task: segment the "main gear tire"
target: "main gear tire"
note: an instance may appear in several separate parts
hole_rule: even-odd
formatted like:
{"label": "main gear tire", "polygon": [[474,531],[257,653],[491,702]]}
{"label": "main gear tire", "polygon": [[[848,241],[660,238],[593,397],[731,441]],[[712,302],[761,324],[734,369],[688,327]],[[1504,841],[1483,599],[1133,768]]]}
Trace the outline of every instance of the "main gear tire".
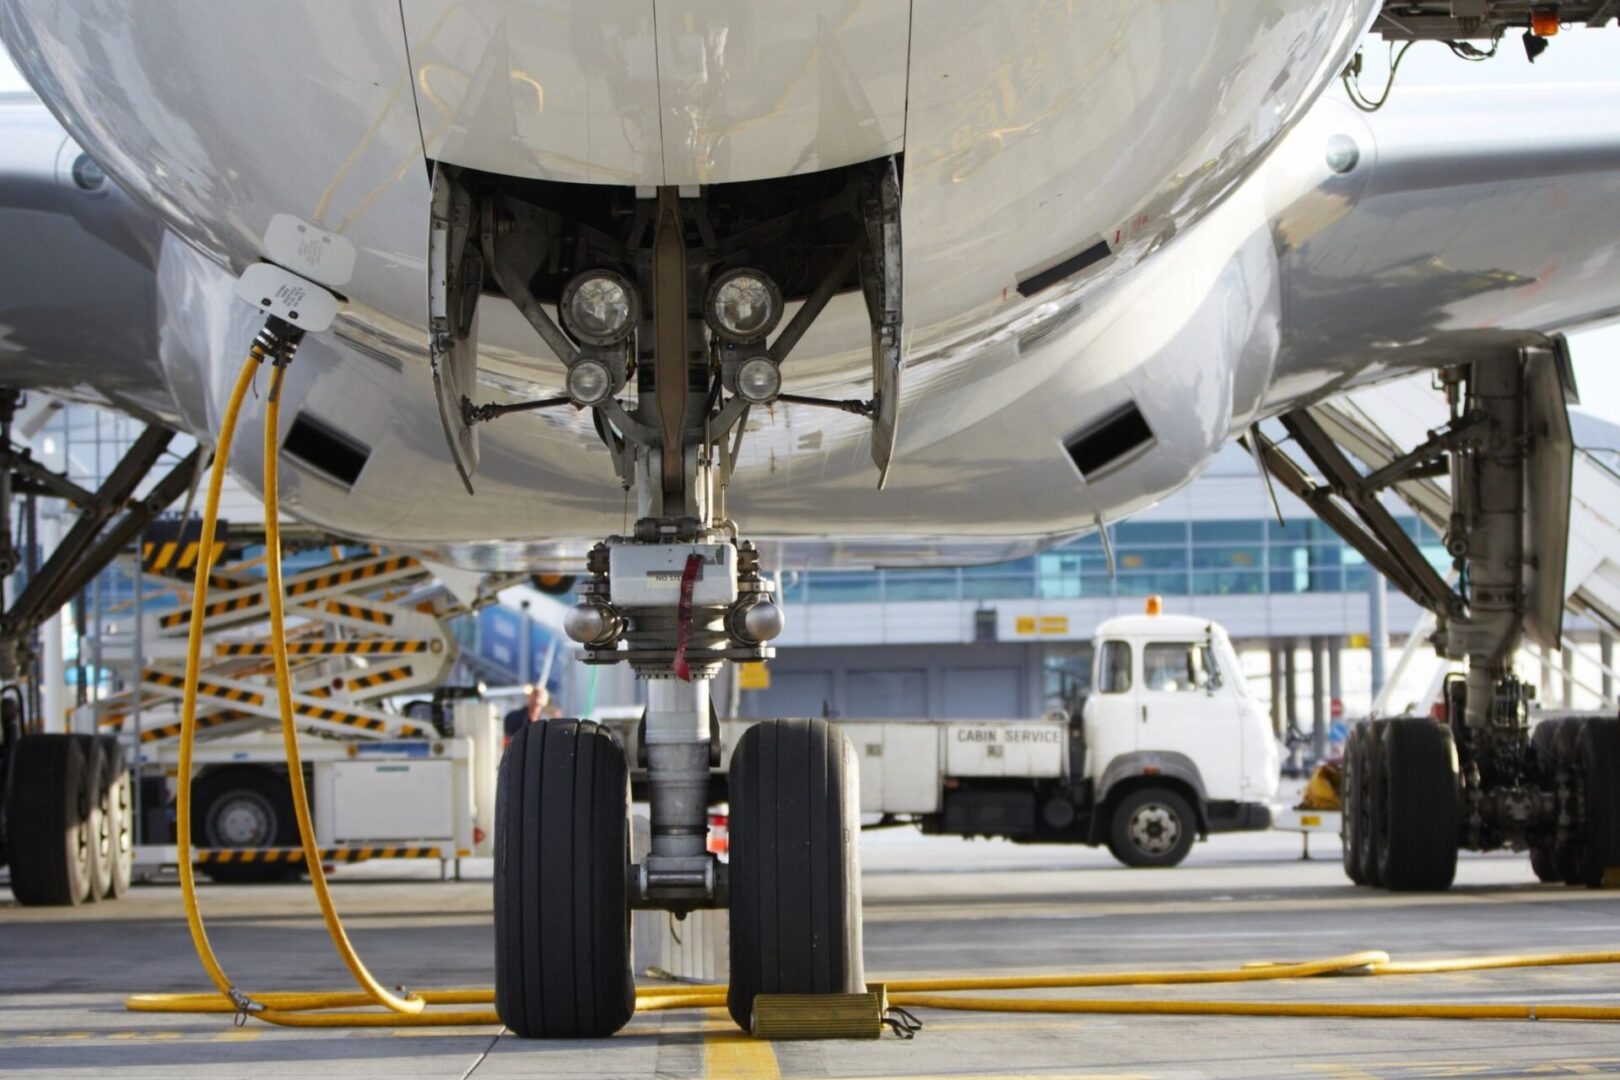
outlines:
{"label": "main gear tire", "polygon": [[1454,880],[1457,862],[1461,805],[1457,758],[1450,729],[1424,717],[1390,720],[1382,733],[1381,763],[1383,819],[1378,823],[1380,882],[1392,891],[1440,891],[1449,888]]}
{"label": "main gear tire", "polygon": [[1583,725],[1577,742],[1576,775],[1584,818],[1579,830],[1580,883],[1592,888],[1620,884],[1620,718],[1589,718]]}
{"label": "main gear tire", "polygon": [[21,737],[12,751],[12,782],[7,796],[8,852],[11,891],[20,904],[34,906],[70,906],[92,900],[95,872],[93,855],[98,827],[93,818],[92,775],[84,738],[65,734],[36,734]]}

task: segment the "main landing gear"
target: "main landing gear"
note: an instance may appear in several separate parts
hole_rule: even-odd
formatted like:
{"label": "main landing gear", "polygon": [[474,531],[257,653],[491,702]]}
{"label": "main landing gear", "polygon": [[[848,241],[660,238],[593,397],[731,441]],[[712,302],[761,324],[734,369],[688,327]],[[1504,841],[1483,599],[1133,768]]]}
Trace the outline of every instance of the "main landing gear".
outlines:
{"label": "main landing gear", "polygon": [[[732,187],[721,196],[666,187],[652,192],[527,183],[510,189],[501,178],[442,167],[434,183],[433,263],[448,269],[432,296],[436,388],[451,454],[470,489],[478,463],[477,425],[522,409],[587,408],[637,514],[628,535],[608,537],[590,551],[565,628],[588,664],[629,663],[646,686],[646,714],[637,743],[650,803],[650,848],[637,862],[628,848],[628,760],[614,734],[585,720],[527,726],[505,751],[497,796],[495,898],[498,1015],[524,1037],[603,1037],[627,1024],[635,1006],[629,922],[631,910],[730,908],[730,1013],[751,1031],[757,995],[863,993],[857,761],[848,737],[821,720],[766,721],[749,729],[730,757],[730,863],[722,863],[707,848],[711,774],[722,758],[709,687],[725,663],[766,660],[783,625],[772,582],[724,507],[750,410],[782,401],[841,409],[870,419],[880,475],[892,454],[898,396],[900,313],[898,163],[885,160],[804,179]],[[476,299],[486,280],[495,281],[566,368],[566,396],[516,404],[476,405]],[[836,293],[859,288],[871,323],[874,393],[871,401],[827,401],[783,394],[782,363]],[[803,305],[773,338],[786,302]],[[541,300],[556,301],[560,327]]]}
{"label": "main landing gear", "polygon": [[[1253,432],[1266,468],[1437,621],[1432,643],[1443,657],[1467,661],[1467,674],[1447,680],[1440,718],[1374,719],[1353,729],[1345,750],[1343,852],[1345,874],[1355,883],[1397,890],[1440,890],[1453,882],[1459,850],[1526,849],[1540,880],[1598,887],[1620,873],[1620,717],[1543,715],[1531,726],[1532,691],[1513,672],[1513,658],[1526,637],[1549,649],[1560,649],[1573,445],[1565,407],[1571,395],[1567,348],[1556,338],[1440,371],[1451,415],[1419,447],[1380,457],[1377,445],[1345,424],[1338,429],[1360,448],[1371,471],[1362,473],[1338,447],[1333,417],[1308,408],[1281,420],[1322,479],[1313,479],[1276,444]],[[1440,576],[1379,500],[1383,492],[1398,485],[1424,485],[1437,476],[1449,479],[1450,516],[1437,514],[1434,499],[1419,500],[1443,535],[1460,584],[1455,588]]]}

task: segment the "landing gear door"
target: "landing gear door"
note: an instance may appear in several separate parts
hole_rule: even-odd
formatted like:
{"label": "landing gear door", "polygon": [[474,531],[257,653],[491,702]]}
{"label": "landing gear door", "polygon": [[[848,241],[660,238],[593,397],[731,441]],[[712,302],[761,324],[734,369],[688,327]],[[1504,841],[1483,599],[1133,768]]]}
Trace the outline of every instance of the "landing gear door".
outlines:
{"label": "landing gear door", "polygon": [[903,288],[899,176],[896,162],[890,158],[886,170],[867,198],[864,212],[867,234],[867,253],[862,260],[862,280],[871,323],[873,373],[872,458],[879,471],[879,489],[885,485],[896,447],[900,394],[903,316]]}
{"label": "landing gear door", "polygon": [[1573,441],[1566,406],[1576,401],[1571,364],[1565,340],[1557,335],[1548,347],[1525,350],[1526,430],[1530,437],[1524,472],[1525,492],[1526,611],[1525,624],[1527,635],[1546,648],[1561,648],[1573,460]]}
{"label": "landing gear door", "polygon": [[439,414],[453,462],[469,494],[473,493],[472,477],[480,462],[478,433],[466,417],[464,405],[469,401],[476,381],[478,302],[482,286],[483,266],[475,231],[476,216],[469,193],[457,182],[454,168],[438,165],[434,174],[430,226],[428,290],[431,366]]}

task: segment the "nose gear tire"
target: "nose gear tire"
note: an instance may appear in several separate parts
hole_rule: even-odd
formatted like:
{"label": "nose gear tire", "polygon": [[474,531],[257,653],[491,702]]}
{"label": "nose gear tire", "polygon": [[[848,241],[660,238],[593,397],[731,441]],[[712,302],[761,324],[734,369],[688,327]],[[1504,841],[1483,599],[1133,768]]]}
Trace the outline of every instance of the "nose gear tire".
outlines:
{"label": "nose gear tire", "polygon": [[1382,733],[1380,776],[1383,790],[1377,792],[1379,862],[1382,884],[1393,891],[1435,891],[1448,889],[1454,880],[1459,843],[1460,792],[1453,741],[1449,728],[1426,718],[1405,718],[1388,721]]}
{"label": "nose gear tire", "polygon": [[1117,805],[1111,818],[1109,849],[1121,863],[1131,867],[1166,868],[1178,865],[1190,851],[1196,838],[1197,820],[1193,808],[1185,798],[1174,790],[1163,787],[1142,787],[1128,793]]}
{"label": "nose gear tire", "polygon": [[865,992],[860,884],[858,767],[852,743],[845,734],[821,720],[764,721],[748,729],[738,742],[730,763],[729,873],[731,974],[727,1002],[732,1017],[743,1030],[751,1030],[754,1001],[757,994],[832,994]]}
{"label": "nose gear tire", "polygon": [[608,731],[591,722],[555,720],[523,726],[508,746],[500,766],[496,804],[494,903],[496,935],[495,1009],[502,1022],[523,1038],[598,1038],[612,1035],[628,1022],[635,1008],[627,891],[628,843],[628,765],[622,746]]}
{"label": "nose gear tire", "polygon": [[25,905],[76,905],[91,898],[93,875],[91,856],[95,835],[92,831],[89,763],[80,737],[60,734],[38,734],[22,737],[12,752],[12,786],[8,794],[7,817],[11,891],[18,902]]}

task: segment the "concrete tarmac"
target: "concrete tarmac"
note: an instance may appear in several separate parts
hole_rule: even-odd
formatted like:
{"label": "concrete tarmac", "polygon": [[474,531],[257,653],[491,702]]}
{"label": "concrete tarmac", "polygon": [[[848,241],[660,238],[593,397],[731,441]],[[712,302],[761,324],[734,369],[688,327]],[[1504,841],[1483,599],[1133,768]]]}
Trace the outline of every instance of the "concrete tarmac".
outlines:
{"label": "concrete tarmac", "polygon": [[[255,1077],[290,1076],[678,1078],[875,1077],[1266,1077],[1383,1078],[1620,1075],[1620,1024],[1516,1021],[1349,1020],[1029,1015],[923,1011],[924,1029],[915,1041],[762,1043],[741,1036],[721,1011],[643,1014],[615,1039],[579,1043],[526,1043],[496,1029],[292,1030],[215,1016],[130,1014],[120,1004],[128,992],[206,990],[181,915],[176,885],[138,886],[125,900],[68,910],[18,908],[0,885],[0,1076]],[[1174,871],[1125,870],[1102,851],[935,838],[899,830],[867,834],[863,843],[868,977],[1229,966],[1253,959],[1294,960],[1378,948],[1404,959],[1515,952],[1620,949],[1620,894],[1536,884],[1523,855],[1463,856],[1456,887],[1447,894],[1395,895],[1351,887],[1341,874],[1335,846],[1316,839],[1317,860],[1301,863],[1299,838],[1283,834],[1216,837]],[[436,865],[371,863],[337,871],[335,896],[358,949],[384,981],[421,987],[490,985],[493,966],[489,866],[470,864],[466,882],[439,883]],[[1620,1004],[1615,968],[1590,966],[1432,976],[1088,991],[1035,991],[1030,996],[1145,997],[1234,1000]],[[306,884],[202,889],[212,940],[226,967],[247,989],[348,989]]]}

